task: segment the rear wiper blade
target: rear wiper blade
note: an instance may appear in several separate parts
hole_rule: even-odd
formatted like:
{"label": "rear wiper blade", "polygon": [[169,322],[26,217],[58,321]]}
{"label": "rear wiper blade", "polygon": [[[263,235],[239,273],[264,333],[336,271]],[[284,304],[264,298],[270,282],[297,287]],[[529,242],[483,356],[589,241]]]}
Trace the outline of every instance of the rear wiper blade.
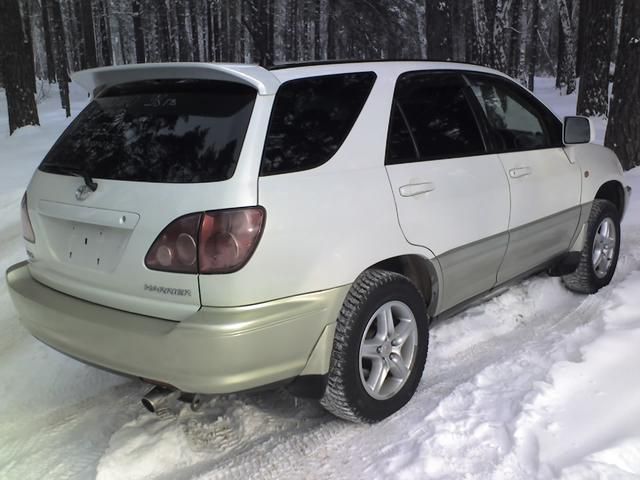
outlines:
{"label": "rear wiper blade", "polygon": [[89,174],[83,171],[78,170],[62,164],[51,163],[45,165],[45,166],[63,174],[66,174],[82,178],[85,184],[91,191],[96,192],[98,185],[92,178]]}

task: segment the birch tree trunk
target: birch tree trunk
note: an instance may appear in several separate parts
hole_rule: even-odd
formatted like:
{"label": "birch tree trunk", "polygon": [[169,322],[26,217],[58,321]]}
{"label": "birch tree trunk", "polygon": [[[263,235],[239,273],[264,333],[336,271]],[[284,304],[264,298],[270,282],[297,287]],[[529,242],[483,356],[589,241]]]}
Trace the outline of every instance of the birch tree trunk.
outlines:
{"label": "birch tree trunk", "polygon": [[488,43],[488,32],[487,9],[486,11],[484,0],[471,0],[473,21],[474,28],[470,39],[472,43],[472,62],[481,65],[491,65],[490,50],[490,46]]}
{"label": "birch tree trunk", "polygon": [[509,0],[496,0],[495,5],[492,34],[490,43],[491,47],[491,64],[494,69],[505,72],[507,67],[507,60],[505,48],[506,43],[505,34],[505,29],[506,19],[508,15],[508,8]]}

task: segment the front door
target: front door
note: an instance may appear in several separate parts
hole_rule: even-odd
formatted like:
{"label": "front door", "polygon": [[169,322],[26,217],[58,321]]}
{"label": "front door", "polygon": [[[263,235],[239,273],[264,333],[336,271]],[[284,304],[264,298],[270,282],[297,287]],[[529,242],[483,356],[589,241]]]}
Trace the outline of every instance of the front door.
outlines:
{"label": "front door", "polygon": [[506,281],[541,265],[568,250],[579,221],[580,211],[580,170],[576,164],[570,162],[564,151],[562,141],[562,124],[547,108],[525,90],[509,80],[490,75],[468,74],[472,89],[485,114],[495,147],[508,177],[511,194],[511,214],[509,224],[510,237],[508,250],[498,276],[498,282]]}

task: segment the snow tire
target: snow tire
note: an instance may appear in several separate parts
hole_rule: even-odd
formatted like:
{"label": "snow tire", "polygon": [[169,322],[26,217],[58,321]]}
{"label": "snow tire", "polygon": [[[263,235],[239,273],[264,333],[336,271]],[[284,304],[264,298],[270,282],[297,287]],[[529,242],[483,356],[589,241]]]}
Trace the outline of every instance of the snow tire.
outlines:
{"label": "snow tire", "polygon": [[[429,321],[423,296],[411,281],[403,275],[382,270],[372,269],[364,272],[357,278],[346,297],[338,317],[326,388],[320,402],[323,407],[338,417],[357,423],[375,423],[391,415],[403,407],[412,397],[421,379],[427,355],[429,334]],[[359,347],[369,320],[380,307],[390,301],[399,301],[407,305],[415,317],[418,335],[417,349],[415,359],[407,380],[397,393],[385,400],[378,400],[369,395],[361,381]]]}
{"label": "snow tire", "polygon": [[[562,277],[563,282],[568,289],[578,293],[589,294],[594,293],[603,287],[609,284],[615,271],[618,260],[621,236],[620,229],[620,216],[616,207],[612,202],[602,199],[596,199],[593,203],[588,222],[586,236],[579,263],[577,269],[572,273]],[[615,245],[611,264],[608,268],[606,275],[599,277],[596,273],[593,263],[593,257],[594,243],[598,229],[602,222],[607,218],[611,219],[615,228]]]}

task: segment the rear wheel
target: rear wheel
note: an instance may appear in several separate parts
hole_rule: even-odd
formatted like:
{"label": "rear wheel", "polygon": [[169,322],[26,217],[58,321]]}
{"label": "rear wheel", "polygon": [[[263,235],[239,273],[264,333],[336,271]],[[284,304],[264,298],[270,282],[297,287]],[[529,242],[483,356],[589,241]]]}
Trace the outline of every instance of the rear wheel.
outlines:
{"label": "rear wheel", "polygon": [[342,418],[357,422],[371,423],[381,420],[397,411],[410,400],[421,378],[427,354],[428,340],[428,321],[424,299],[412,282],[402,275],[380,270],[368,270],[357,279],[348,293],[338,318],[327,386],[320,403],[330,412]]}
{"label": "rear wheel", "polygon": [[587,232],[579,264],[574,273],[562,277],[567,289],[580,293],[595,293],[601,288],[609,284],[616,268],[619,252],[621,234],[620,236],[619,212],[613,203],[607,200],[596,199],[593,204],[587,226]]}

